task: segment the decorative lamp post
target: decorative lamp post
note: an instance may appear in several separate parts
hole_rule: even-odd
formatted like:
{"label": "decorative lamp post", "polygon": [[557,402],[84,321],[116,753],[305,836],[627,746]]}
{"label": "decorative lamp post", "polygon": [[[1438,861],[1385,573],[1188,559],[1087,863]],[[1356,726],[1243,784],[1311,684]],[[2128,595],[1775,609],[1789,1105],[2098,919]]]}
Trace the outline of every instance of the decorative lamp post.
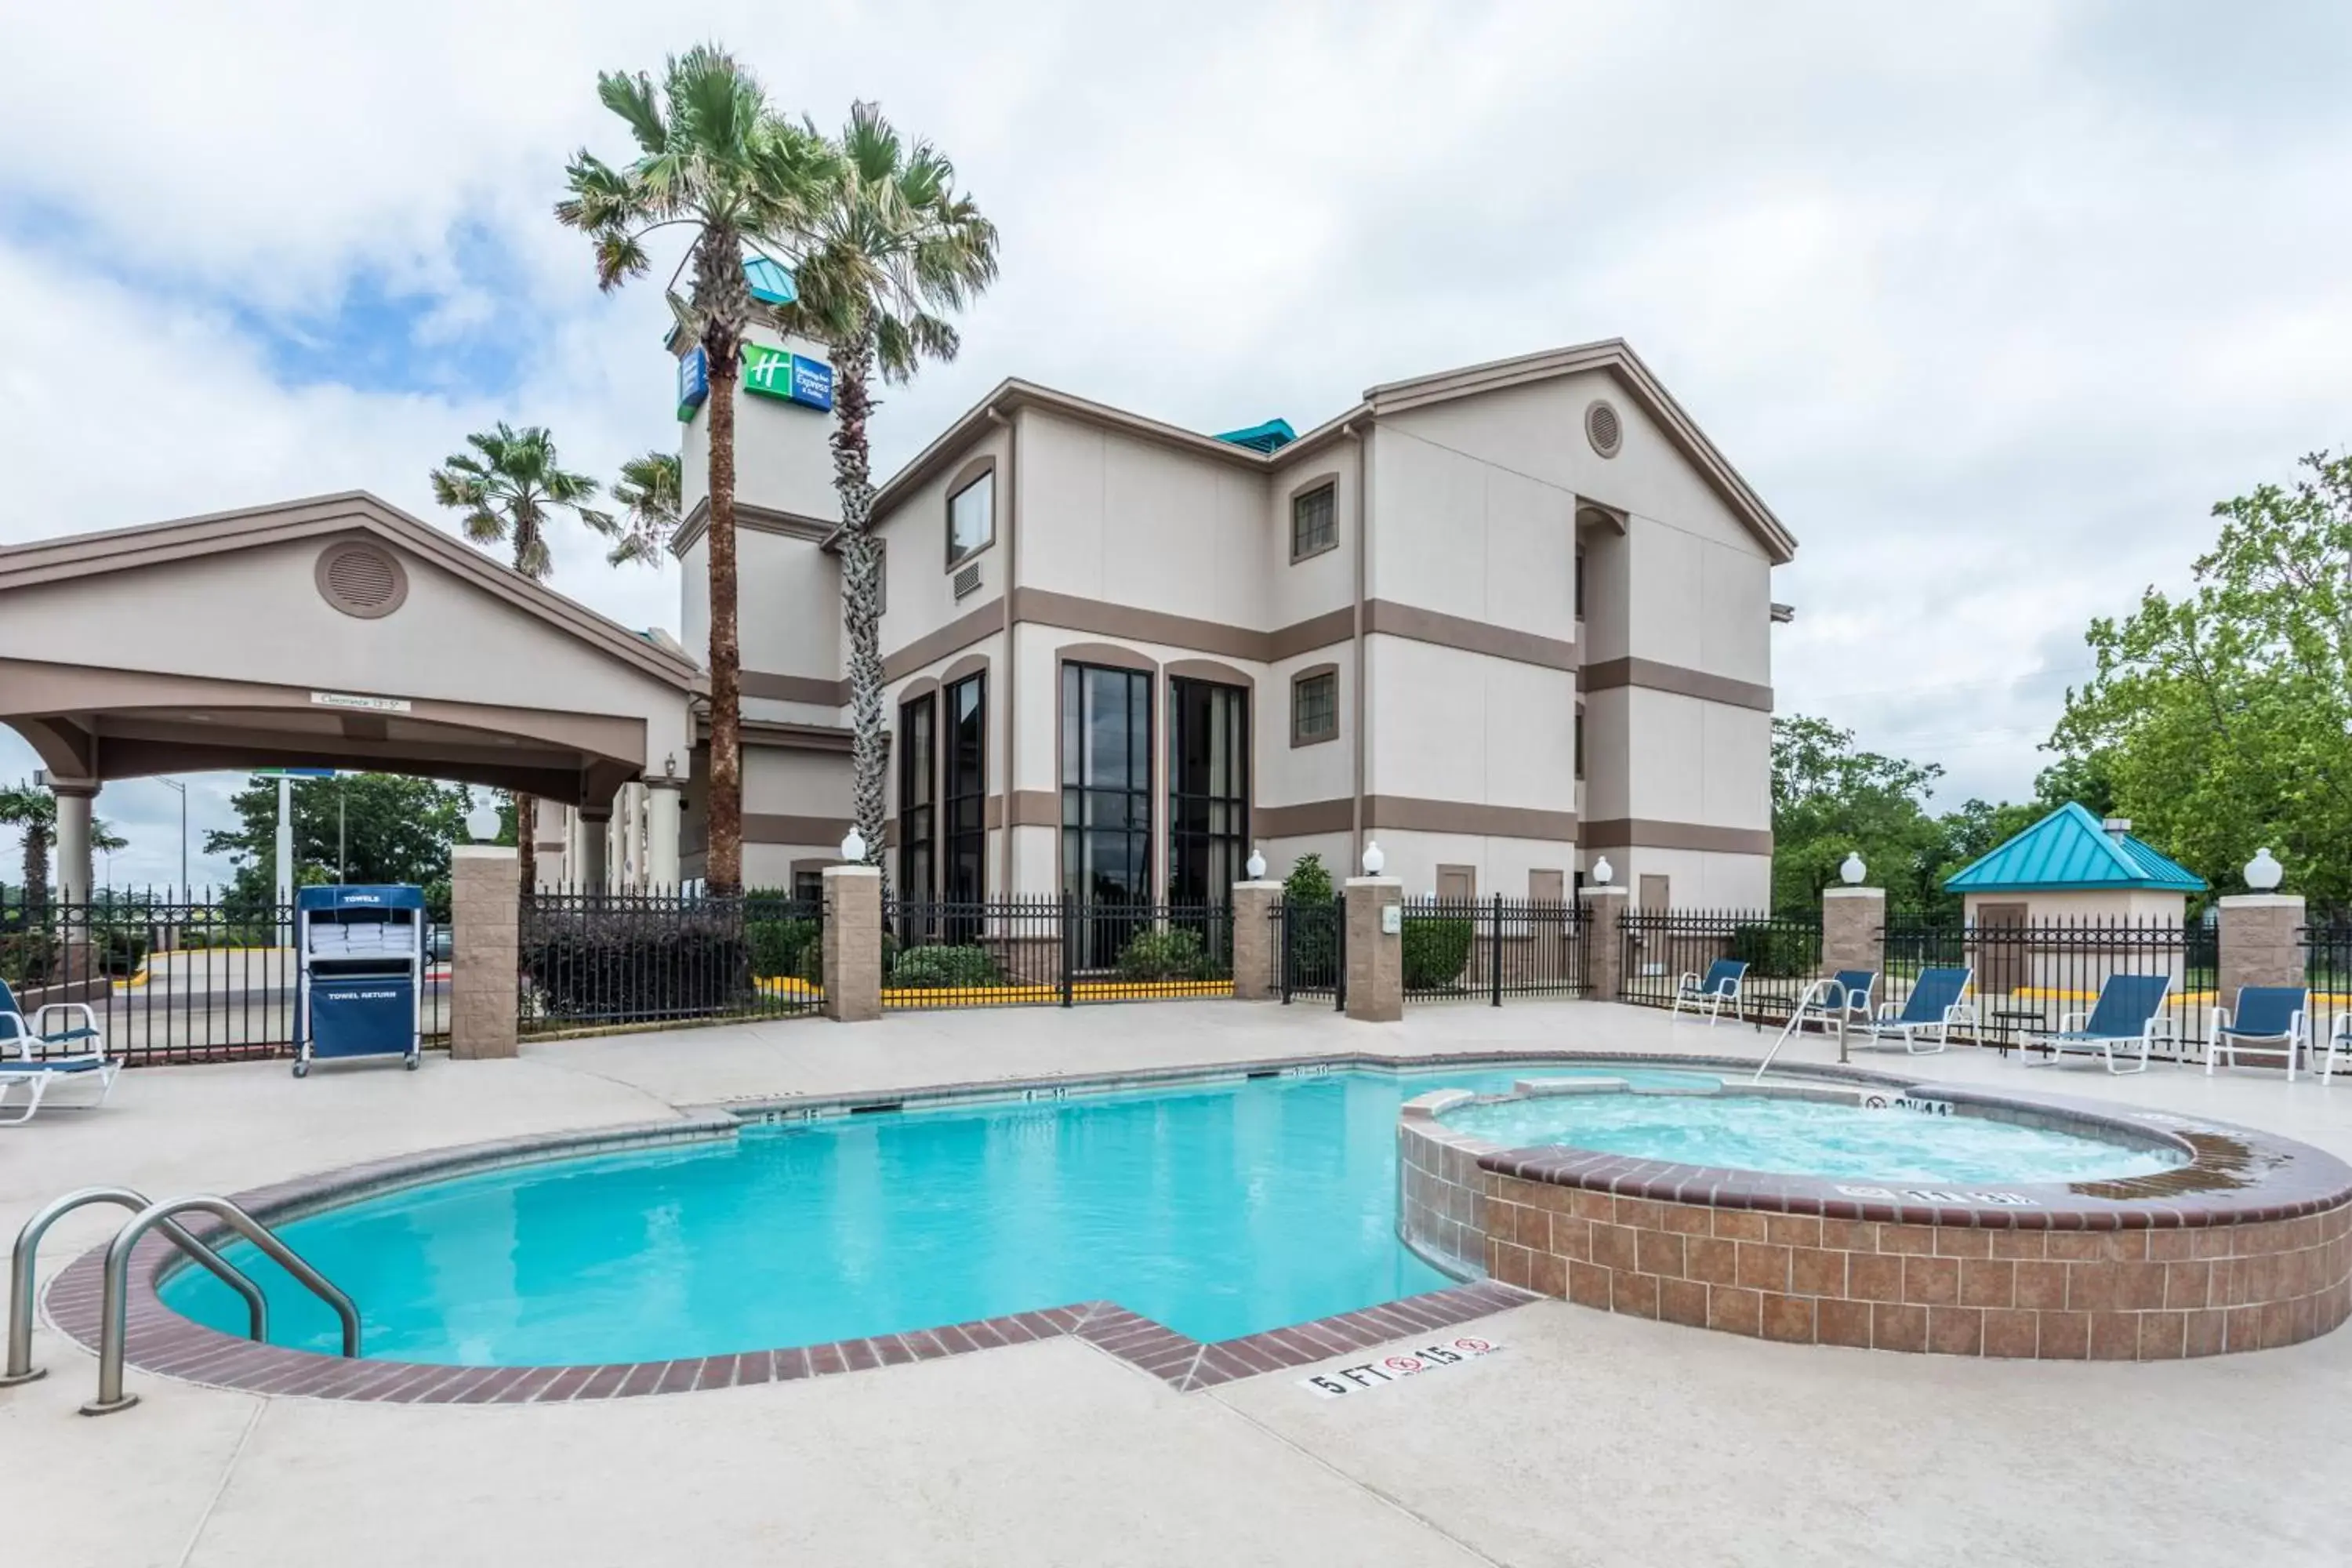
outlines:
{"label": "decorative lamp post", "polygon": [[858,828],[854,824],[839,846],[841,858],[852,864],[863,864],[866,860],[868,846]]}
{"label": "decorative lamp post", "polygon": [[1376,842],[1368,840],[1362,858],[1361,864],[1364,875],[1368,877],[1378,877],[1385,866],[1385,858]]}
{"label": "decorative lamp post", "polygon": [[1603,888],[1612,887],[1613,883],[1614,869],[1605,855],[1593,862],[1590,869],[1595,886]]}
{"label": "decorative lamp post", "polygon": [[1264,879],[1267,870],[1267,863],[1263,854],[1262,846],[1255,846],[1251,855],[1245,863],[1244,869],[1246,877],[1251,882]]}
{"label": "decorative lamp post", "polygon": [[1857,852],[1850,851],[1840,865],[1839,871],[1843,882],[1849,887],[1859,887],[1866,875],[1866,866]]}
{"label": "decorative lamp post", "polygon": [[2284,871],[2282,864],[2274,858],[2269,847],[2259,847],[2253,858],[2243,868],[2243,878],[2248,888],[2258,893],[2274,892],[2282,881]]}
{"label": "decorative lamp post", "polygon": [[[465,818],[465,826],[470,837],[478,843],[488,843],[498,837],[500,825],[499,814],[496,806],[469,791],[470,805]],[[518,822],[518,832],[523,826]]]}

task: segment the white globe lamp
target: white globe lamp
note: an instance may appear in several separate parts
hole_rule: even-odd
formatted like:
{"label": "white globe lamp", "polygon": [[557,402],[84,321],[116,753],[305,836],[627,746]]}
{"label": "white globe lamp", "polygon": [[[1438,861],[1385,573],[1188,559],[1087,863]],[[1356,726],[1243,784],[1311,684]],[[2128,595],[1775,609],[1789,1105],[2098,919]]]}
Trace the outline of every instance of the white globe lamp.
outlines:
{"label": "white globe lamp", "polygon": [[2283,879],[2284,868],[2268,847],[2259,847],[2253,858],[2242,868],[2245,884],[2255,892],[2271,892],[2277,889]]}
{"label": "white globe lamp", "polygon": [[1593,862],[1589,871],[1595,886],[1605,888],[1613,885],[1614,868],[1604,855]]}
{"label": "white globe lamp", "polygon": [[1851,851],[1840,865],[1839,873],[1844,884],[1851,887],[1860,886],[1866,874],[1866,865],[1856,852]]}
{"label": "white globe lamp", "polygon": [[1378,877],[1385,866],[1385,858],[1376,842],[1368,840],[1361,860],[1362,870],[1366,877]]}
{"label": "white globe lamp", "polygon": [[844,861],[853,864],[863,864],[866,857],[868,846],[861,832],[853,825],[839,846],[840,856]]}
{"label": "white globe lamp", "polygon": [[[500,827],[500,814],[495,805],[469,791],[470,805],[465,818],[465,825],[469,837],[478,843],[488,843],[497,837]],[[519,834],[524,825],[518,823]]]}
{"label": "white globe lamp", "polygon": [[1263,854],[1262,846],[1256,846],[1245,864],[1244,870],[1248,879],[1254,881],[1263,880],[1267,871],[1267,863]]}

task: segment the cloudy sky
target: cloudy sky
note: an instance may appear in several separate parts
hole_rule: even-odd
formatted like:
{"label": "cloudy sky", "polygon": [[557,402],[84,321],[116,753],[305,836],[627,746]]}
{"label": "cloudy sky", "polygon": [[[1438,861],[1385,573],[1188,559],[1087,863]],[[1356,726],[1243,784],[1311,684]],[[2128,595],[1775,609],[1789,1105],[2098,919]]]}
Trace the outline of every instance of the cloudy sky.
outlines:
{"label": "cloudy sky", "polygon": [[[2026,792],[2092,616],[2126,611],[2147,583],[2177,584],[2210,533],[2207,507],[2352,434],[2352,6],[2252,4],[1672,5],[990,5],[496,4],[10,5],[0,30],[0,541],[14,542],[358,487],[430,515],[425,473],[468,432],[500,417],[551,425],[571,464],[608,474],[626,454],[676,439],[657,294],[596,292],[584,244],[549,217],[571,150],[625,151],[593,78],[715,37],[757,67],[779,104],[834,124],[857,95],[941,143],[1003,234],[1003,281],[966,319],[964,355],[890,395],[876,436],[885,472],[999,378],[1013,373],[1203,430],[1284,416],[1305,429],[1382,380],[1612,334],[1628,337],[1802,541],[1775,587],[1800,617],[1775,634],[1780,705],[1852,726],[1869,745],[1946,765],[1945,802]],[[580,535],[557,540],[557,586],[631,624],[677,624],[673,574],[614,570]],[[177,800],[160,784],[110,785],[100,807],[134,840],[110,866],[118,883],[176,875]],[[229,780],[197,785],[196,826],[222,819]],[[0,729],[0,780],[29,773],[30,750]]]}

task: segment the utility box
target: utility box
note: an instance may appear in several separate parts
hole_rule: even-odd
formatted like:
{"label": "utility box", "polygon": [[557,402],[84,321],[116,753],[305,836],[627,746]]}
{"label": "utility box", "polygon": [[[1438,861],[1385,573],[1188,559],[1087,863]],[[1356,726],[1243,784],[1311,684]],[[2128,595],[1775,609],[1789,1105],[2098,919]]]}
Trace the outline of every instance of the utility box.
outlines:
{"label": "utility box", "polygon": [[299,966],[294,1076],[306,1077],[314,1059],[398,1055],[411,1070],[418,1064],[426,949],[423,889],[415,886],[316,886],[297,890],[295,936]]}

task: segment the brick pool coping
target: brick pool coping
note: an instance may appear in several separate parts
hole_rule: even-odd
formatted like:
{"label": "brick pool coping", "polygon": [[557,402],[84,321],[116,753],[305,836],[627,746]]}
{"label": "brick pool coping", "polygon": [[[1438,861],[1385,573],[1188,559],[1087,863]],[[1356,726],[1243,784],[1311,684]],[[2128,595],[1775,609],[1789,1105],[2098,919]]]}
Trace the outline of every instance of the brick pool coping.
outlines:
{"label": "brick pool coping", "polygon": [[1507,1149],[1444,1126],[1439,1096],[1399,1120],[1400,1229],[1408,1245],[1455,1277],[1482,1275],[1601,1310],[1774,1339],[1892,1350],[2038,1359],[2159,1359],[2285,1345],[2328,1332],[2352,1315],[2352,1167],[2327,1152],[2278,1135],[2203,1118],[2130,1110],[2062,1096],[1997,1093],[1913,1084],[1906,1096],[2024,1124],[2083,1130],[2188,1152],[2188,1164],[2141,1177],[2066,1184],[1970,1184],[1958,1189],[1855,1183],[1649,1161],[1559,1147]]}
{"label": "brick pool coping", "polygon": [[[156,1288],[184,1259],[162,1237],[150,1233],[132,1250],[126,1314],[126,1363],[142,1371],[215,1387],[267,1394],[385,1403],[501,1405],[561,1403],[665,1394],[832,1375],[1060,1337],[1076,1337],[1185,1393],[1431,1333],[1538,1300],[1535,1293],[1492,1279],[1472,1280],[1388,1303],[1218,1342],[1200,1342],[1106,1300],[1080,1302],[909,1331],[784,1348],[638,1363],[485,1367],[336,1356],[254,1342],[194,1321],[164,1304]],[[272,1226],[402,1187],[550,1160],[734,1138],[747,1122],[782,1107],[845,1113],[852,1108],[1012,1096],[1027,1089],[1108,1089],[1293,1069],[1422,1064],[1418,1061],[1344,1053],[1133,1074],[971,1083],[910,1090],[760,1101],[739,1113],[706,1112],[657,1122],[524,1136],[382,1159],[229,1194],[247,1212]],[[47,1287],[46,1314],[59,1331],[93,1352],[99,1339],[105,1246],[78,1257]],[[228,1238],[218,1224],[193,1215],[183,1223],[215,1245]],[[1570,1054],[1515,1051],[1483,1058],[1515,1062],[1566,1059]]]}

